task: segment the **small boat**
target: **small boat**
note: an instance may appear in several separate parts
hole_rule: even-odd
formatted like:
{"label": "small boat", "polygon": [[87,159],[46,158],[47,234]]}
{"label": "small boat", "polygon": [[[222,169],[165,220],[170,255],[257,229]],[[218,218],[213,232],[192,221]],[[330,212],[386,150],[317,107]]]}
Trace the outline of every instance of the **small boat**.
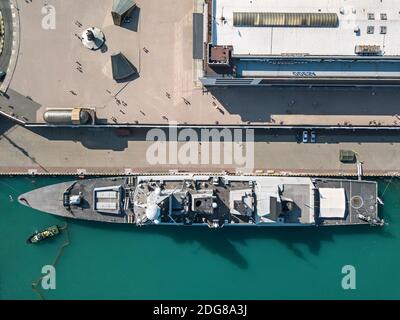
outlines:
{"label": "small boat", "polygon": [[60,229],[56,224],[55,226],[51,226],[39,232],[36,232],[28,238],[27,243],[30,244],[35,244],[47,239],[54,237],[60,234]]}

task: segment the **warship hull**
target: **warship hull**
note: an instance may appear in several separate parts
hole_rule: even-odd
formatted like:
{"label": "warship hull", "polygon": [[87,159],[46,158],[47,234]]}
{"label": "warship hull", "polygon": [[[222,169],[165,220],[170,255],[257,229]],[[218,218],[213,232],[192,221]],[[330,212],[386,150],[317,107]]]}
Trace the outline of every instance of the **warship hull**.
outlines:
{"label": "warship hull", "polygon": [[190,174],[184,175],[130,176],[107,178],[85,179],[57,184],[34,190],[19,197],[19,202],[24,205],[43,212],[66,218],[111,223],[133,224],[137,226],[158,225],[185,226],[207,226],[211,228],[220,228],[226,226],[269,227],[296,226],[384,225],[378,214],[377,182],[340,179],[294,177],[245,176],[227,175],[213,176]]}

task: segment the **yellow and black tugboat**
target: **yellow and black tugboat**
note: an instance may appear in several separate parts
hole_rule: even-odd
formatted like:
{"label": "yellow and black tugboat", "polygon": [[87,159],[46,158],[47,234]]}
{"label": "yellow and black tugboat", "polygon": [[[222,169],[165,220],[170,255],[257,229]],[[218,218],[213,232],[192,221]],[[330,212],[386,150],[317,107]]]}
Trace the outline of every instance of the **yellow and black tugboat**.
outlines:
{"label": "yellow and black tugboat", "polygon": [[39,232],[37,232],[28,238],[27,243],[30,244],[35,244],[47,239],[54,237],[60,234],[60,229],[56,224],[55,226],[51,226]]}

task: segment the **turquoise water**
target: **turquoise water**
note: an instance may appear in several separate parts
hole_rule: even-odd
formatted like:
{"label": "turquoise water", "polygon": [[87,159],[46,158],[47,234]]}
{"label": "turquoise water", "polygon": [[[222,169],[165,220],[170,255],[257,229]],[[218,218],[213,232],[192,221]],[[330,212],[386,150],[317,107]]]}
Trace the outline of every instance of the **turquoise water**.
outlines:
{"label": "turquoise water", "polygon": [[[365,227],[313,228],[277,228],[257,229],[237,228],[217,230],[198,228],[153,227],[145,228],[70,221],[69,230],[71,244],[65,250],[57,266],[57,290],[43,292],[47,299],[82,299],[89,298],[104,299],[108,298],[119,299],[222,299],[337,298],[341,299],[362,298],[400,298],[400,181],[392,181],[384,194],[385,205],[381,212],[389,224],[384,229]],[[69,178],[0,178],[0,299],[39,299],[31,289],[31,282],[40,276],[42,265],[51,264],[64,240],[64,235],[51,241],[35,246],[25,244],[26,238],[34,231],[56,223],[62,225],[62,220],[19,205],[16,200],[19,194],[35,188],[63,181]],[[357,290],[343,290],[341,286],[342,275],[341,270],[343,265],[353,265],[357,272]],[[389,180],[380,180],[380,190],[384,190]]]}

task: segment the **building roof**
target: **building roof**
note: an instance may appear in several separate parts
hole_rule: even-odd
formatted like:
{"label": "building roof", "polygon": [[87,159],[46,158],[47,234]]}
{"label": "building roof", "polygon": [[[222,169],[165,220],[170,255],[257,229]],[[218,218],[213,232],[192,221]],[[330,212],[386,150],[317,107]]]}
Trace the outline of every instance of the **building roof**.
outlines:
{"label": "building roof", "polygon": [[319,188],[320,204],[320,215],[319,213],[320,218],[345,218],[346,210],[345,188]]}
{"label": "building roof", "polygon": [[356,46],[380,46],[383,56],[400,56],[400,37],[396,36],[400,33],[400,14],[397,0],[349,0],[345,2],[341,0],[296,0],[265,1],[261,0],[246,1],[238,0],[213,0],[212,44],[217,45],[233,45],[233,56],[252,55],[289,55],[296,54],[320,56],[355,56]]}

